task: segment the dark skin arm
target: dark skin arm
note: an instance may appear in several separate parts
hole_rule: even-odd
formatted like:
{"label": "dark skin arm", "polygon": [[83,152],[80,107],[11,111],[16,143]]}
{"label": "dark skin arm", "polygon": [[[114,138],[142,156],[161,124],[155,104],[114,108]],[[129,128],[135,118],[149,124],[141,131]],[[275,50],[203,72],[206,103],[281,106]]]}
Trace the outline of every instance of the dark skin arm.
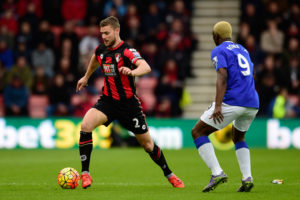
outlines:
{"label": "dark skin arm", "polygon": [[220,68],[217,72],[217,78],[216,89],[215,108],[213,113],[210,118],[210,119],[212,118],[215,124],[223,122],[224,118],[223,114],[222,113],[222,102],[226,91],[227,85],[227,69],[225,68]]}

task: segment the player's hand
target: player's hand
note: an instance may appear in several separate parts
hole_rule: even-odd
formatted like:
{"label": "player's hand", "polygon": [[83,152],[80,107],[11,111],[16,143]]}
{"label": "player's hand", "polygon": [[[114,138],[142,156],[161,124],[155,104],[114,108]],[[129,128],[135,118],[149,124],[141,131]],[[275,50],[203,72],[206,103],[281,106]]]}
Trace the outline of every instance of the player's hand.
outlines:
{"label": "player's hand", "polygon": [[215,124],[220,123],[222,123],[224,119],[224,117],[222,113],[222,109],[221,106],[215,106],[214,112],[213,113],[210,117],[210,119],[212,118]]}
{"label": "player's hand", "polygon": [[119,70],[119,72],[125,75],[134,76],[132,72],[132,70],[127,67],[120,67]]}
{"label": "player's hand", "polygon": [[82,77],[77,83],[76,92],[80,91],[81,89],[82,91],[82,88],[87,86],[88,84],[87,85],[88,79],[86,77]]}

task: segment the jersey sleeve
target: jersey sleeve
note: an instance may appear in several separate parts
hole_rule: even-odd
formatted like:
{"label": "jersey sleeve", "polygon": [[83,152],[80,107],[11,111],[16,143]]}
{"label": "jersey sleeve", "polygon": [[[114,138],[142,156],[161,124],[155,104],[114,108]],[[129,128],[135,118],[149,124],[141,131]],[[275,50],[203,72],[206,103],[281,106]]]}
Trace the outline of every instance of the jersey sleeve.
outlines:
{"label": "jersey sleeve", "polygon": [[94,56],[95,54],[96,59],[99,63],[101,66],[101,63],[102,59],[100,55],[101,54],[101,50],[99,45],[98,47],[96,47],[94,51]]}
{"label": "jersey sleeve", "polygon": [[132,64],[135,64],[138,59],[143,59],[140,54],[136,49],[132,48],[126,48],[124,51],[124,56],[127,57]]}
{"label": "jersey sleeve", "polygon": [[222,68],[226,68],[228,67],[226,57],[223,51],[219,51],[215,50],[217,51],[212,51],[211,55],[211,59],[214,67],[215,67],[216,71],[218,71],[218,69]]}

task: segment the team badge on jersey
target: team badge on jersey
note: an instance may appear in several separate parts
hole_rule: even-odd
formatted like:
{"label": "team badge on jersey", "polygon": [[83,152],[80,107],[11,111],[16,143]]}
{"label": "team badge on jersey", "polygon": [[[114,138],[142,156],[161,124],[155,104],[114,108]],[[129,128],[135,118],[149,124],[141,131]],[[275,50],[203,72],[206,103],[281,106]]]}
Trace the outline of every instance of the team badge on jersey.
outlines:
{"label": "team badge on jersey", "polygon": [[100,54],[101,61],[103,58],[103,54]]}
{"label": "team badge on jersey", "polygon": [[120,61],[121,55],[120,53],[116,53],[115,56],[116,62],[119,62]]}
{"label": "team badge on jersey", "polygon": [[217,56],[216,56],[214,57],[213,57],[212,61],[215,68],[217,68],[218,62]]}
{"label": "team badge on jersey", "polygon": [[117,74],[115,70],[114,64],[103,64],[103,72],[104,72],[106,76],[116,76]]}

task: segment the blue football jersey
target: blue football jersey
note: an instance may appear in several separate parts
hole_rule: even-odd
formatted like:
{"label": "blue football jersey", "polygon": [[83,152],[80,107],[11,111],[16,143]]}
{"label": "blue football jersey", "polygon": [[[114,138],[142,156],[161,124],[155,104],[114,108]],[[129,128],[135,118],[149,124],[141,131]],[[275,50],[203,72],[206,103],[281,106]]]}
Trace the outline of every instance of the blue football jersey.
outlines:
{"label": "blue football jersey", "polygon": [[226,68],[228,74],[227,83],[227,87],[223,102],[230,105],[246,107],[259,108],[259,100],[258,95],[256,91],[253,76],[253,64],[251,60],[248,51],[241,45],[230,41],[226,41],[221,44],[212,50],[211,55],[211,59],[216,70],[216,71],[220,68]]}

